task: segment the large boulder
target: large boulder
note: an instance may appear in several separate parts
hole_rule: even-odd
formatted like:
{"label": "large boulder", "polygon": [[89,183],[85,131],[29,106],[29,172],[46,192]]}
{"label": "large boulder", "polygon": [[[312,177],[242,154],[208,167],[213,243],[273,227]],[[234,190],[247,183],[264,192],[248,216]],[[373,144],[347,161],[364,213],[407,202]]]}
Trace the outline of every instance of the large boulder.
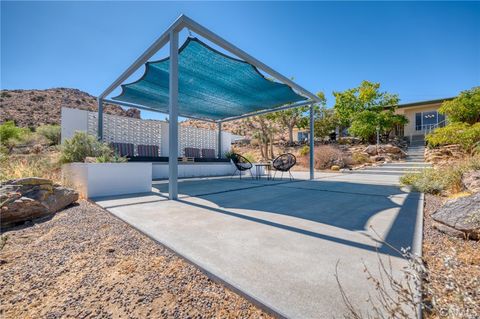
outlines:
{"label": "large boulder", "polygon": [[462,184],[465,189],[472,193],[475,193],[480,192],[480,170],[474,170],[476,171],[471,171],[467,172],[462,175]]}
{"label": "large boulder", "polygon": [[0,185],[0,213],[1,227],[8,227],[19,223],[48,215],[58,211],[78,200],[79,194],[72,189],[66,188],[59,185],[55,184],[50,180],[41,178],[29,177],[5,182]]}
{"label": "large boulder", "polygon": [[435,227],[441,231],[446,233],[452,236],[473,239],[480,239],[480,192],[473,195],[449,201],[432,215],[433,220],[436,222]]}

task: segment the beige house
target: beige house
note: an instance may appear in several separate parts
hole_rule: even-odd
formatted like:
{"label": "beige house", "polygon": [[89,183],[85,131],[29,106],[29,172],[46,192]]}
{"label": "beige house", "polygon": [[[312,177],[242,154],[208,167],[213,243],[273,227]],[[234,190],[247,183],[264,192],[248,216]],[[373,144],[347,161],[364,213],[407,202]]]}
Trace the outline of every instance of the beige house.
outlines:
{"label": "beige house", "polygon": [[409,122],[402,128],[397,128],[397,135],[408,137],[410,141],[423,138],[427,134],[436,128],[445,126],[446,122],[445,116],[439,113],[438,110],[444,101],[450,100],[454,98],[445,98],[436,100],[424,101],[398,105],[396,112],[395,113],[405,115]]}

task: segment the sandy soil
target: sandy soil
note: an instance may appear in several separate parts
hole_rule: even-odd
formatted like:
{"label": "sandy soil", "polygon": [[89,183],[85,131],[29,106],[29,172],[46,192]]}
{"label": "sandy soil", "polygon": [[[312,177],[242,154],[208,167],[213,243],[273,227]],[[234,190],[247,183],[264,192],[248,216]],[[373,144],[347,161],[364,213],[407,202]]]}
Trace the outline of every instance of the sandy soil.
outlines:
{"label": "sandy soil", "polygon": [[53,218],[29,226],[8,231],[2,235],[3,247],[0,252],[0,318],[62,318],[67,317],[86,318],[265,318],[269,316],[241,297],[219,284],[212,281],[195,267],[112,216],[100,208],[82,200],[79,205],[67,209],[57,214]]}
{"label": "sandy soil", "polygon": [[449,318],[476,319],[480,318],[480,242],[476,241],[450,237],[433,228],[433,222],[430,216],[434,211],[440,207],[445,199],[441,197],[430,195],[425,195],[424,234],[423,253],[429,272],[429,278],[425,286],[427,298],[432,305],[432,310],[426,313],[426,318]]}

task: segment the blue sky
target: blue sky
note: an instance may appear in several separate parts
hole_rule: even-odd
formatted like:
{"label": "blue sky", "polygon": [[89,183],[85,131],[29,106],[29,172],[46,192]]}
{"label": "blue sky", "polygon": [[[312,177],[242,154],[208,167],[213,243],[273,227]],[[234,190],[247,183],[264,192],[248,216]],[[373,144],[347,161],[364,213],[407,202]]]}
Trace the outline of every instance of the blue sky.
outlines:
{"label": "blue sky", "polygon": [[[294,77],[296,82],[313,92],[325,91],[330,107],[334,102],[331,92],[355,87],[363,80],[380,82],[384,90],[400,94],[401,103],[454,96],[463,90],[480,84],[480,2],[242,2],[11,2],[1,1],[1,87],[5,89],[41,89],[55,87],[73,87],[98,95],[172,23],[179,14],[184,13],[285,75]],[[131,79],[137,79],[144,71],[140,70]],[[155,57],[165,57],[164,50]]]}

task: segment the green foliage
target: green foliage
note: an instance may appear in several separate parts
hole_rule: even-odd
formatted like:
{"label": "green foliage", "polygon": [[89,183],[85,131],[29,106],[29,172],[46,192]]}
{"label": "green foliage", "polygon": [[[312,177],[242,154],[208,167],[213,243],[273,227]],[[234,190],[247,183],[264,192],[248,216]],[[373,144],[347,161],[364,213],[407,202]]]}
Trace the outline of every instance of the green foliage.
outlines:
{"label": "green foliage", "polygon": [[333,109],[328,109],[323,106],[318,109],[318,116],[315,120],[315,137],[323,138],[327,136],[334,131],[339,124],[339,120]]}
{"label": "green foliage", "polygon": [[49,140],[51,144],[52,145],[56,145],[60,144],[61,134],[61,127],[58,125],[45,125],[38,127],[36,130],[37,133],[43,136]]}
{"label": "green foliage", "polygon": [[234,156],[235,152],[233,151],[228,151],[224,153],[224,157],[228,159],[232,159]]}
{"label": "green foliage", "polygon": [[387,134],[397,125],[404,125],[408,121],[403,115],[399,115],[395,114],[390,110],[380,112],[376,111],[366,110],[357,114],[352,121],[349,129],[349,133],[357,137],[359,137],[367,141],[374,141],[375,139],[377,129],[378,127],[380,135]]}
{"label": "green foliage", "polygon": [[462,190],[461,179],[464,172],[480,169],[480,156],[473,156],[465,161],[456,165],[447,166],[439,168],[428,168],[418,171],[407,173],[400,178],[401,185],[410,185],[416,190],[424,193],[437,194],[455,193]]}
{"label": "green foliage", "polygon": [[24,135],[29,134],[29,130],[25,128],[23,128],[17,127],[13,121],[7,121],[0,125],[0,143],[5,144],[8,140],[13,139],[21,139]]}
{"label": "green foliage", "polygon": [[16,155],[4,156],[0,155],[0,181],[34,176],[53,180],[59,182],[60,180],[60,166],[56,158],[45,154],[37,154],[33,155]]}
{"label": "green foliage", "polygon": [[254,163],[256,161],[255,158],[254,154],[248,152],[244,154],[242,154],[244,158],[245,157],[249,162]]}
{"label": "green foliage", "polygon": [[[293,108],[282,111],[276,112],[272,114],[271,119],[275,122],[279,123],[284,128],[288,129],[289,135],[289,143],[292,144],[293,142],[293,129],[296,127],[300,129],[309,127],[309,117],[308,112],[310,108],[308,105],[301,107]],[[319,102],[320,106],[324,107],[326,103],[326,99],[323,92],[318,92],[317,95],[320,98],[321,102]],[[318,116],[319,106],[318,104],[314,106],[314,114]]]}
{"label": "green foliage", "polygon": [[367,154],[359,153],[353,153],[352,156],[352,160],[357,164],[362,164],[370,162],[370,158]]}
{"label": "green foliage", "polygon": [[442,145],[457,144],[461,145],[465,151],[470,152],[480,143],[480,122],[473,125],[466,123],[458,122],[454,122],[442,128],[435,129],[432,133],[427,135],[426,138],[429,147],[437,147]]}
{"label": "green foliage", "polygon": [[333,92],[336,99],[334,108],[338,123],[343,126],[349,127],[349,133],[368,141],[374,141],[378,126],[381,135],[390,133],[396,125],[403,125],[409,121],[402,115],[395,114],[395,105],[397,105],[399,100],[398,95],[380,91],[380,84],[366,81],[363,81],[359,87],[347,90],[343,92]]}
{"label": "green foliage", "polygon": [[310,147],[307,145],[303,146],[301,149],[300,147],[299,153],[301,156],[305,156],[309,154],[310,150]]}
{"label": "green foliage", "polygon": [[99,163],[123,163],[127,162],[127,158],[125,157],[120,156],[114,153],[113,155],[109,154],[103,154],[99,156],[96,157],[96,162]]}
{"label": "green foliage", "polygon": [[354,118],[356,118],[359,113],[365,111],[372,111],[377,113],[382,111],[387,107],[397,105],[399,101],[398,95],[385,92],[380,92],[380,85],[381,84],[367,81],[363,81],[359,87],[346,90],[342,92],[333,92],[336,100],[334,107],[335,112],[342,126],[348,127]]}
{"label": "green foliage", "polygon": [[86,157],[98,157],[106,159],[107,158],[111,159],[113,155],[113,151],[108,145],[97,140],[95,137],[84,132],[76,132],[74,136],[70,139],[65,140],[61,148],[61,154],[60,161],[61,163],[84,162]]}
{"label": "green foliage", "polygon": [[461,92],[458,97],[450,101],[445,101],[439,109],[439,112],[446,115],[448,118],[449,122],[465,122],[471,124],[475,123],[480,122],[480,87],[475,87],[471,89]]}

